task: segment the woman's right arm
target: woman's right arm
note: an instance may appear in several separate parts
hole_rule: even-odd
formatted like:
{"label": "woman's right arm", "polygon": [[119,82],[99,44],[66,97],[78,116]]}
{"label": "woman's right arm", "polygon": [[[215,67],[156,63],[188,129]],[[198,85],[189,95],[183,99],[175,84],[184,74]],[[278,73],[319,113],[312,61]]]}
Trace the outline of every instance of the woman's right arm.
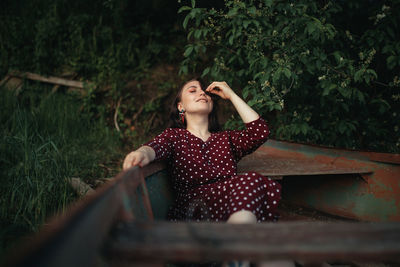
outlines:
{"label": "woman's right arm", "polygon": [[131,167],[138,165],[141,167],[143,167],[149,163],[154,160],[165,160],[169,158],[173,150],[173,143],[175,140],[177,135],[174,129],[168,127],[167,129],[150,141],[146,143],[136,150],[128,154],[125,158],[123,165],[123,169],[125,170]]}
{"label": "woman's right arm", "polygon": [[123,164],[123,170],[125,170],[138,165],[141,167],[143,167],[148,164],[155,159],[155,152],[153,148],[149,146],[144,145],[138,149],[128,154],[125,158]]}

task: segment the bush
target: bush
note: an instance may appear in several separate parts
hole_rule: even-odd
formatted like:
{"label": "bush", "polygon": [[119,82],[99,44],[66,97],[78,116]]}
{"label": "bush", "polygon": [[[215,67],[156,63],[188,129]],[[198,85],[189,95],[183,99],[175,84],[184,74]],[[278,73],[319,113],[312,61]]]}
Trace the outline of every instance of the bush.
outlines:
{"label": "bush", "polygon": [[397,11],[400,1],[381,2],[361,1],[325,1],[303,0],[293,2],[268,0],[263,1],[247,0],[225,1],[224,9],[203,8],[197,7],[194,0],[188,5],[182,6],[179,11],[187,13],[182,26],[188,30],[187,37],[189,41],[185,48],[184,59],[181,66],[181,73],[196,72],[203,68],[203,76],[208,76],[214,80],[224,80],[243,89],[243,97],[247,99],[249,104],[265,116],[270,117],[273,130],[273,137],[279,139],[314,143],[341,147],[394,152],[400,152],[399,116],[400,86],[400,42],[398,38],[400,15]]}

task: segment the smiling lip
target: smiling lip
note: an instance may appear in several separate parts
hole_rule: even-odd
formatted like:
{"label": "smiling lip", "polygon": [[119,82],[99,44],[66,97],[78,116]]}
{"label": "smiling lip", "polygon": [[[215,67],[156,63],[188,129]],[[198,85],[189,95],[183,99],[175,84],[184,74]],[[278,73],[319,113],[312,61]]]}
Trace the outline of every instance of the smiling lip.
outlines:
{"label": "smiling lip", "polygon": [[208,100],[203,98],[199,99],[195,102],[198,102],[202,100],[205,100],[203,101],[208,102]]}

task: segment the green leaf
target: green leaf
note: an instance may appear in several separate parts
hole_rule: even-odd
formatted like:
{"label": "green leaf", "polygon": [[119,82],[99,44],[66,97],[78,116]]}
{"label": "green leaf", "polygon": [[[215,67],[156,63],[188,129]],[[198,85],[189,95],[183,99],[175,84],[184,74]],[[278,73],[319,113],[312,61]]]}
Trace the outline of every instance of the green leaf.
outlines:
{"label": "green leaf", "polygon": [[324,92],[323,90],[322,96],[326,96],[330,94],[329,93],[334,89],[337,88],[337,85],[333,83],[327,83],[329,84],[325,84],[321,85],[323,84],[320,85],[323,86],[324,88]]}
{"label": "green leaf", "polygon": [[233,45],[234,35],[231,35],[228,40],[228,43],[231,45]]}
{"label": "green leaf", "polygon": [[308,24],[307,22],[307,25],[305,29],[305,33],[308,33],[310,36],[316,29],[316,27],[314,23],[313,22],[309,22]]}
{"label": "green leaf", "polygon": [[356,126],[351,122],[348,122],[347,124],[349,129],[352,131],[355,131],[356,130]]}
{"label": "green leaf", "polygon": [[181,65],[180,72],[182,72],[183,74],[187,74],[188,72],[188,66],[187,65],[183,65],[182,67]]}
{"label": "green leaf", "polygon": [[346,130],[347,129],[346,124],[344,121],[340,121],[338,125],[338,129],[340,134],[343,134]]}
{"label": "green leaf", "polygon": [[253,15],[256,15],[256,8],[253,6],[252,6],[248,8],[248,12]]}
{"label": "green leaf", "polygon": [[199,39],[201,35],[202,31],[203,30],[197,29],[196,29],[194,33],[194,35],[195,39]]}
{"label": "green leaf", "polygon": [[191,45],[187,47],[184,53],[184,57],[188,57],[192,52],[193,50],[193,46]]}
{"label": "green leaf", "polygon": [[357,71],[356,72],[354,75],[354,81],[356,82],[360,82],[362,81],[362,77],[364,73],[364,69],[361,69]]}
{"label": "green leaf", "polygon": [[188,22],[189,22],[189,20],[191,17],[190,13],[187,15],[186,16],[183,22],[183,28],[186,30]]}
{"label": "green leaf", "polygon": [[237,15],[237,10],[238,12],[237,8],[232,8],[234,9],[230,9],[227,15],[228,17],[232,17],[236,15]]}
{"label": "green leaf", "polygon": [[340,63],[340,60],[341,56],[339,51],[335,51],[334,53],[333,51],[333,55],[337,63]]}
{"label": "green leaf", "polygon": [[382,50],[382,53],[385,54],[392,52],[394,48],[393,47],[392,45],[385,45]]}
{"label": "green leaf", "polygon": [[338,90],[341,95],[345,98],[351,98],[352,92],[351,94],[351,89],[347,88],[338,87]]}
{"label": "green leaf", "polygon": [[316,66],[318,70],[321,70],[322,64],[321,60],[317,59],[316,62]]}
{"label": "green leaf", "polygon": [[304,123],[302,124],[301,125],[301,132],[305,135],[306,135],[308,131],[307,126],[308,125]]}
{"label": "green leaf", "polygon": [[252,22],[248,20],[244,20],[246,21],[243,21],[243,26],[246,30],[248,26],[248,25]]}
{"label": "green leaf", "polygon": [[273,7],[271,6],[275,3],[274,2],[273,0],[264,0],[264,4],[268,7]]}
{"label": "green leaf", "polygon": [[191,10],[192,8],[188,6],[183,6],[178,10],[178,14],[182,12],[187,10]]}
{"label": "green leaf", "polygon": [[246,99],[249,93],[249,90],[243,90],[243,98]]}
{"label": "green leaf", "polygon": [[294,132],[297,136],[301,131],[301,126],[297,125],[295,126],[294,127]]}
{"label": "green leaf", "polygon": [[273,77],[272,78],[274,84],[276,84],[278,81],[280,77],[282,72],[282,68],[280,66],[274,73]]}
{"label": "green leaf", "polygon": [[191,0],[192,9],[193,8],[195,8],[195,0]]}
{"label": "green leaf", "polygon": [[190,30],[187,36],[187,40],[190,40],[191,37],[194,32],[193,30]]}
{"label": "green leaf", "polygon": [[206,68],[205,68],[201,76],[202,77],[206,76],[209,72],[210,70],[210,68],[208,67]]}
{"label": "green leaf", "polygon": [[392,55],[388,57],[387,60],[387,65],[390,70],[391,70],[395,67],[397,62],[396,61],[396,56],[394,55]]}
{"label": "green leaf", "polygon": [[373,79],[377,79],[377,77],[378,77],[376,72],[372,69],[368,69],[367,68],[366,73],[371,74],[369,75],[373,77]]}
{"label": "green leaf", "polygon": [[352,90],[355,90],[355,94],[357,98],[360,103],[365,104],[365,99],[364,95],[360,90],[354,89]]}
{"label": "green leaf", "polygon": [[285,76],[286,76],[289,80],[291,76],[291,72],[288,68],[284,68],[283,71]]}

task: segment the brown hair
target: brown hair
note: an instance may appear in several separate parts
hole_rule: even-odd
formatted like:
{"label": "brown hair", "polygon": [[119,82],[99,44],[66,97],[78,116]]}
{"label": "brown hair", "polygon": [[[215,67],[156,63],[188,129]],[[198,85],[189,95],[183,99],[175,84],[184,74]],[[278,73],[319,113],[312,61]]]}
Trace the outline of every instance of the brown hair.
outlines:
{"label": "brown hair", "polygon": [[[182,123],[177,106],[177,105],[181,100],[182,93],[184,86],[188,83],[192,81],[198,81],[200,85],[202,90],[205,90],[205,85],[208,83],[205,83],[203,79],[199,78],[195,78],[186,82],[181,86],[171,107],[170,114],[170,119],[168,127],[171,128],[181,128],[186,129],[186,119],[184,123]],[[220,130],[220,126],[218,120],[217,112],[218,108],[218,102],[219,98],[218,96],[213,94],[208,94],[211,96],[213,103],[213,108],[209,115],[209,127],[208,127],[210,132],[216,132]]]}

